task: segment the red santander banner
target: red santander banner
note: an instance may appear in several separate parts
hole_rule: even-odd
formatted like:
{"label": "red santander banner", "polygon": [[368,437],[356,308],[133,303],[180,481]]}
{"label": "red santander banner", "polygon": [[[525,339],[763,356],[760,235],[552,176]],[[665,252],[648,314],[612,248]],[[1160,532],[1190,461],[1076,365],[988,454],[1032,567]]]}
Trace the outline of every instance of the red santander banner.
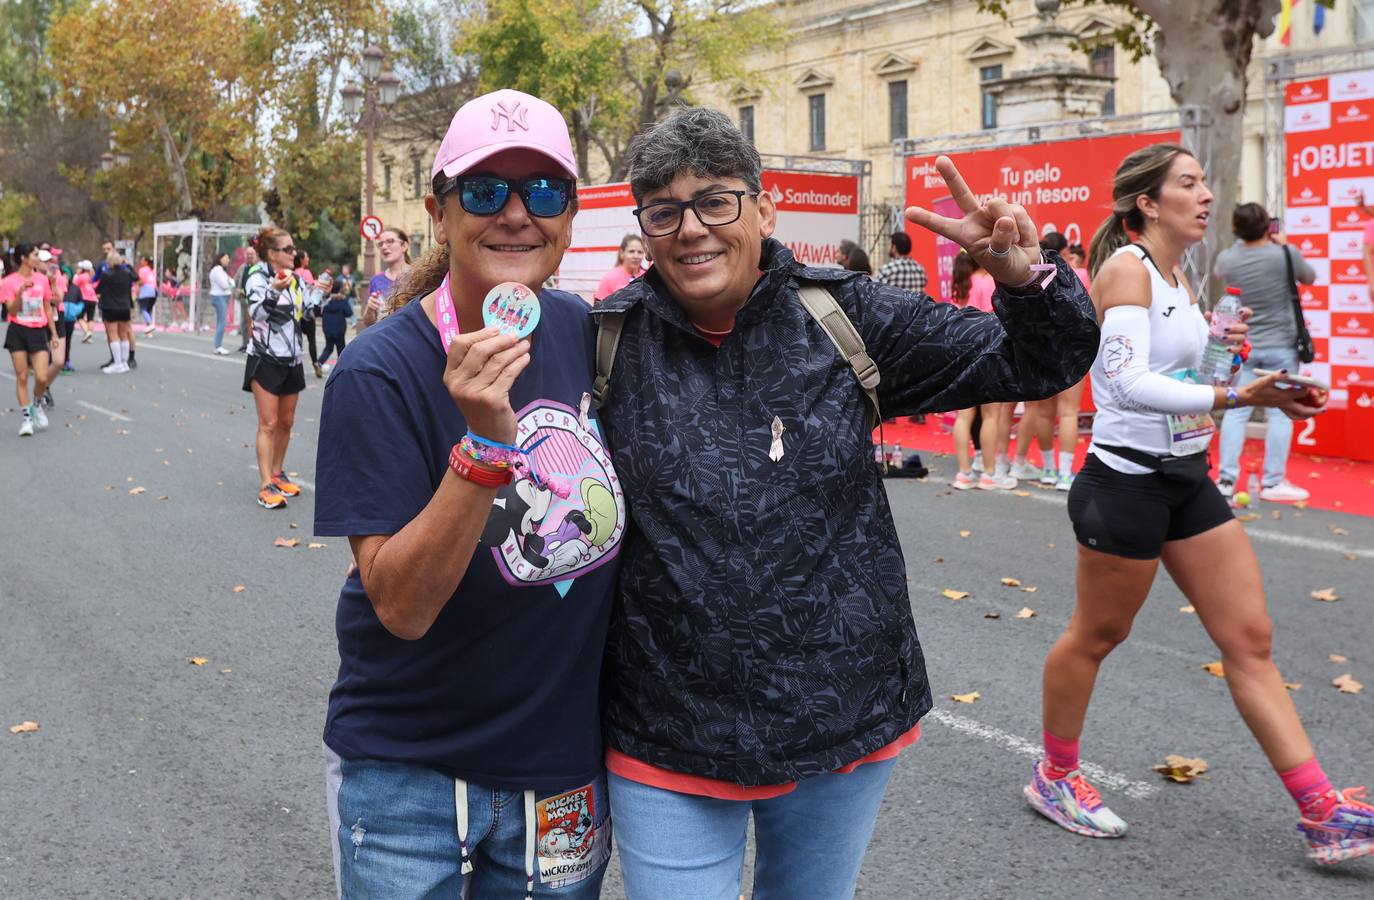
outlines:
{"label": "red santander banner", "polygon": [[[1136,149],[1156,143],[1180,141],[1178,131],[1125,134],[991,148],[949,154],[972,191],[981,198],[999,197],[1024,206],[1041,233],[1056,231],[1064,233],[1071,244],[1088,245],[1100,222],[1110,213],[1112,177],[1121,160]],[[948,190],[935,165],[935,155],[906,158],[906,203],[954,216]],[[906,228],[913,241],[913,255],[934,277],[929,291],[939,299],[948,299],[952,261],[958,250],[934,235],[909,223]]]}
{"label": "red santander banner", "polygon": [[1374,227],[1359,209],[1361,196],[1374,203],[1374,69],[1291,82],[1285,89],[1285,146],[1287,206],[1283,213],[1288,236],[1318,274],[1314,286],[1299,288],[1302,304],[1317,354],[1313,363],[1303,366],[1302,372],[1332,385],[1331,410],[1295,428],[1294,445],[1298,450],[1363,459],[1374,459],[1374,303],[1361,260],[1365,237]]}

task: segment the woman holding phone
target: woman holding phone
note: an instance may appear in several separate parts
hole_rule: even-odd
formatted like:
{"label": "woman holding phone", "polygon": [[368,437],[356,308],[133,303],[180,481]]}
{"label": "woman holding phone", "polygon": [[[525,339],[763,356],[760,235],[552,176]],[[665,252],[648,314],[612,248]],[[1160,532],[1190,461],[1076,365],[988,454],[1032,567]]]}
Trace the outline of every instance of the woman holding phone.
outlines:
{"label": "woman holding phone", "polygon": [[[1100,349],[1090,375],[1097,411],[1090,455],[1069,491],[1068,509],[1078,541],[1077,602],[1067,628],[1050,651],[1044,667],[1044,759],[1036,763],[1025,795],[1032,808],[1072,833],[1102,838],[1122,837],[1127,827],[1080,772],[1078,743],[1100,664],[1126,638],[1163,562],[1220,652],[1228,688],[1244,721],[1300,810],[1299,832],[1307,839],[1309,858],[1328,864],[1374,852],[1374,808],[1362,802],[1364,788],[1337,790],[1324,774],[1271,654],[1272,629],[1258,563],[1246,533],[1209,477],[1207,451],[1215,431],[1210,412],[1258,406],[1276,408],[1296,419],[1321,413],[1327,399],[1325,390],[1285,388],[1278,372],[1236,387],[1197,383],[1196,371],[1208,339],[1208,326],[1180,266],[1184,251],[1204,237],[1213,198],[1198,160],[1181,146],[1158,143],[1126,156],[1115,175],[1112,215],[1101,225],[1092,243],[1092,296],[1102,320]],[[1226,336],[1238,347],[1248,330],[1241,322]]]}

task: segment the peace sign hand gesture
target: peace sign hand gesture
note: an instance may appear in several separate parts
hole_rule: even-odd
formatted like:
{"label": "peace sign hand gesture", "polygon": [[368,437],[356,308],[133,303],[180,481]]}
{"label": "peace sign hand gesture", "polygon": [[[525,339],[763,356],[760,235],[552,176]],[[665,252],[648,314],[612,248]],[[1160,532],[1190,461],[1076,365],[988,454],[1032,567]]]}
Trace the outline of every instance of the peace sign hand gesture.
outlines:
{"label": "peace sign hand gesture", "polygon": [[1036,227],[1023,207],[998,198],[991,198],[981,205],[949,157],[941,155],[936,161],[936,166],[953,199],[964,213],[963,219],[948,218],[919,207],[909,207],[904,214],[909,221],[961,245],[1000,284],[1016,288],[1029,284],[1033,266],[1042,263]]}

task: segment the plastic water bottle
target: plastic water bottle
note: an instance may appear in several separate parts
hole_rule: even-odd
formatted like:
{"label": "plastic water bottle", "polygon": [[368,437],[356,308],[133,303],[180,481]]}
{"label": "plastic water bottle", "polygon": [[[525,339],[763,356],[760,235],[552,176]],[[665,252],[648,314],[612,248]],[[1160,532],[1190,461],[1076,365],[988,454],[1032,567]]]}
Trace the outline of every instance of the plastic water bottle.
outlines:
{"label": "plastic water bottle", "polygon": [[1258,472],[1252,469],[1247,479],[1246,488],[1250,498],[1249,506],[1252,511],[1258,508],[1260,503],[1261,481]]}
{"label": "plastic water bottle", "polygon": [[1227,287],[1225,295],[1218,302],[1212,311],[1207,345],[1203,355],[1201,377],[1204,383],[1209,383],[1215,386],[1230,386],[1233,382],[1232,370],[1235,353],[1226,339],[1226,333],[1241,320],[1241,290],[1236,287]]}
{"label": "plastic water bottle", "polygon": [[904,457],[900,443],[895,443],[889,455],[889,466],[900,470],[903,466],[904,462]]}

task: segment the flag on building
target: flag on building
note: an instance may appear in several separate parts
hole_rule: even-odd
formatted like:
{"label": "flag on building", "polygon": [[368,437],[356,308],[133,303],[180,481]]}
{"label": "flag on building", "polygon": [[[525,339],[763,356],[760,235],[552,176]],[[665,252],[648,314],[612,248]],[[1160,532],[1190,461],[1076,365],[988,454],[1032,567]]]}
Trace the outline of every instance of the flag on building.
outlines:
{"label": "flag on building", "polygon": [[1291,46],[1293,9],[1301,0],[1282,0],[1278,24],[1279,41],[1282,46],[1287,47]]}
{"label": "flag on building", "polygon": [[1325,11],[1325,6],[1318,2],[1314,2],[1313,26],[1314,34],[1320,34],[1324,27]]}

